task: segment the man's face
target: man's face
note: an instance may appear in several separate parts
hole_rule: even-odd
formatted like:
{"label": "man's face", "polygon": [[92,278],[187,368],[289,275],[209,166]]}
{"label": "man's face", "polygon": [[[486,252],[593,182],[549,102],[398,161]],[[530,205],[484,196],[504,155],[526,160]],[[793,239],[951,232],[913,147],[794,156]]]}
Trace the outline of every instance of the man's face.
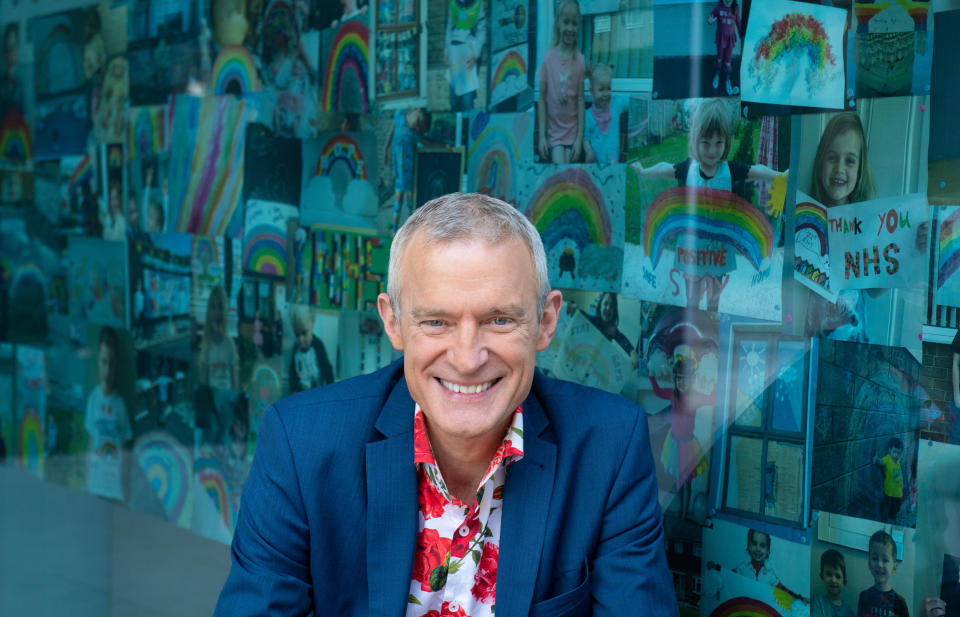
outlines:
{"label": "man's face", "polygon": [[499,442],[516,407],[526,398],[532,382],[536,351],[547,348],[554,332],[561,303],[560,293],[554,290],[548,297],[542,321],[537,320],[537,280],[529,249],[519,238],[511,238],[491,245],[481,240],[453,241],[427,244],[418,233],[411,238],[397,269],[402,288],[399,300],[399,314],[394,314],[387,295],[381,293],[378,302],[385,329],[394,347],[404,352],[404,371],[410,393],[425,413],[429,434],[434,443],[443,441],[446,448]]}

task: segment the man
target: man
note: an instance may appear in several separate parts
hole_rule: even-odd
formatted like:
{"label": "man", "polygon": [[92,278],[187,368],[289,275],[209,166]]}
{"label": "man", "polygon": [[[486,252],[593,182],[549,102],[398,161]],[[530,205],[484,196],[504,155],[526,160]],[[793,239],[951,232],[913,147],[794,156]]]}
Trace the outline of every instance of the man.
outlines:
{"label": "man", "polygon": [[378,297],[378,308],[391,343],[405,354],[402,361],[375,373],[290,397],[268,409],[261,423],[256,457],[246,486],[232,549],[234,564],[218,604],[217,615],[369,615],[373,616],[676,615],[677,609],[663,548],[661,519],[644,413],[622,398],[536,374],[534,354],[548,346],[557,326],[562,294],[550,290],[543,245],[534,226],[510,205],[479,194],[453,194],[429,202],[413,214],[395,237],[390,256],[388,292]]}

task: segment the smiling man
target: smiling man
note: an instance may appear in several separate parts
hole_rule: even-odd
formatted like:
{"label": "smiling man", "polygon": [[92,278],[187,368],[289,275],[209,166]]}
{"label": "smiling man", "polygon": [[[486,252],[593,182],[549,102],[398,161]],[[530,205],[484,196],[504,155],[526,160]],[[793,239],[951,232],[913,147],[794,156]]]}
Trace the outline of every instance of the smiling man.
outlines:
{"label": "smiling man", "polygon": [[550,345],[562,302],[560,291],[550,290],[544,249],[534,226],[509,204],[478,194],[453,194],[431,201],[415,212],[398,233],[391,248],[388,291],[377,302],[387,335],[404,359],[376,373],[295,395],[272,406],[262,419],[256,458],[246,487],[232,549],[234,564],[218,604],[217,615],[358,615],[456,617],[544,615],[676,615],[677,607],[663,549],[661,518],[644,413],[623,398],[542,376],[534,368],[536,353]]}

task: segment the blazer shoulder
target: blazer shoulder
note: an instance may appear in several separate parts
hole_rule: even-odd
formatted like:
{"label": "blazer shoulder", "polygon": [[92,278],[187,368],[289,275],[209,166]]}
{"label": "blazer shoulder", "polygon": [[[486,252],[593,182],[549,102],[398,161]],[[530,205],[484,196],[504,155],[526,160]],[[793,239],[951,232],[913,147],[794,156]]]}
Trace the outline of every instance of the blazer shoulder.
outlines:
{"label": "blazer shoulder", "polygon": [[544,409],[545,413],[558,432],[571,427],[579,427],[578,430],[589,432],[596,430],[615,432],[625,432],[627,437],[632,433],[634,425],[641,421],[645,415],[642,407],[617,394],[563,380],[547,377],[537,372],[534,379],[532,392]]}

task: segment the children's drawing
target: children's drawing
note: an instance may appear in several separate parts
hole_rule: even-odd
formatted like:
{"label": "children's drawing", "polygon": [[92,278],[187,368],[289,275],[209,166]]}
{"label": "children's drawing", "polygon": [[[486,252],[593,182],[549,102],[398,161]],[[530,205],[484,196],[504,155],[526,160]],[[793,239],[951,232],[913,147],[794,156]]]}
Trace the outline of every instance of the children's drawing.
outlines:
{"label": "children's drawing", "polygon": [[473,119],[470,128],[470,143],[467,156],[467,184],[468,190],[487,194],[516,205],[519,179],[517,175],[522,152],[532,152],[532,116],[528,113],[506,114],[489,114],[480,111]]}
{"label": "children's drawing", "polygon": [[193,464],[193,476],[196,502],[193,514],[194,519],[192,525],[194,530],[216,539],[229,539],[233,532],[239,505],[234,492],[227,481],[223,466],[211,449],[203,447]]}
{"label": "children's drawing", "polygon": [[560,344],[558,354],[551,368],[554,376],[560,379],[566,379],[619,394],[631,371],[631,358],[620,346],[611,344],[609,340],[583,312],[578,311],[568,322],[564,331],[559,334]]}
{"label": "children's drawing", "polygon": [[495,105],[516,95],[528,88],[528,44],[522,44],[512,48],[495,52],[491,56],[490,97],[490,105]]}
{"label": "children's drawing", "polygon": [[150,155],[155,155],[167,150],[166,129],[167,109],[165,105],[145,106],[131,108],[127,120],[127,154],[130,159],[140,158]]}
{"label": "children's drawing", "polygon": [[82,323],[90,322],[124,329],[127,325],[127,250],[125,244],[84,237],[69,237],[68,250],[69,311],[71,318]]}
{"label": "children's drawing", "polygon": [[192,459],[190,451],[166,431],[152,431],[142,435],[136,439],[133,450],[133,456],[162,506],[168,521],[182,527],[189,526],[191,511],[190,490]]}
{"label": "children's drawing", "polygon": [[744,41],[744,61],[741,67],[742,101],[749,102],[839,109],[844,107],[844,55],[843,38],[847,15],[847,9],[820,6],[789,0],[773,0],[752,5]]}
{"label": "children's drawing", "polygon": [[84,30],[83,11],[71,11],[36,19],[31,22],[31,37],[34,42],[35,89],[38,97],[45,97],[75,90],[81,88],[85,82],[83,42],[80,38]]}
{"label": "children's drawing", "polygon": [[243,45],[228,45],[223,47],[217,56],[213,64],[211,78],[213,94],[218,95],[232,94],[237,95],[244,95],[261,91],[261,86],[253,56]]}
{"label": "children's drawing", "polygon": [[623,198],[625,166],[612,165],[602,169],[567,165],[531,165],[526,168],[520,187],[520,202],[527,217],[536,225],[544,241],[551,281],[554,286],[602,291],[619,291],[623,260]]}
{"label": "children's drawing", "polygon": [[377,191],[376,136],[373,132],[353,133],[328,133],[320,133],[317,140],[304,140],[302,147],[302,161],[301,222],[305,224],[321,224],[361,230],[375,230],[377,226],[378,200]]}
{"label": "children's drawing", "polygon": [[802,192],[798,192],[795,214],[794,278],[805,286],[832,302],[837,298],[830,285],[830,277],[828,243],[828,217],[826,208]]}
{"label": "children's drawing", "polygon": [[171,114],[171,134],[179,136],[171,144],[169,179],[171,215],[176,221],[175,230],[194,234],[238,236],[242,225],[241,199],[243,186],[245,126],[256,118],[255,108],[246,100],[233,97],[204,97],[181,96],[173,98]]}
{"label": "children's drawing", "polygon": [[321,63],[323,67],[320,109],[327,111],[366,113],[370,111],[368,84],[370,30],[361,19],[352,19],[344,22],[335,30],[328,30],[323,33],[321,49],[326,51]]}
{"label": "children's drawing", "polygon": [[282,277],[286,276],[287,246],[287,221],[297,218],[297,207],[284,204],[259,200],[250,200],[247,204],[244,231],[243,269],[248,272]]}
{"label": "children's drawing", "polygon": [[23,164],[33,158],[33,149],[29,126],[20,111],[12,106],[0,122],[0,159],[10,162]]}
{"label": "children's drawing", "polygon": [[312,263],[305,260],[302,267],[309,267],[310,304],[325,309],[347,309],[369,311],[376,310],[377,295],[386,291],[387,270],[390,246],[390,239],[371,235],[350,233],[336,229],[317,227],[312,230]]}
{"label": "children's drawing", "polygon": [[960,306],[960,276],[954,276],[960,264],[960,207],[939,207],[940,215],[939,236],[937,258],[937,277],[936,281],[937,297],[937,303],[950,306]]}
{"label": "children's drawing", "polygon": [[497,0],[490,3],[491,7],[491,50],[497,51],[524,43],[528,40],[529,0]]}

